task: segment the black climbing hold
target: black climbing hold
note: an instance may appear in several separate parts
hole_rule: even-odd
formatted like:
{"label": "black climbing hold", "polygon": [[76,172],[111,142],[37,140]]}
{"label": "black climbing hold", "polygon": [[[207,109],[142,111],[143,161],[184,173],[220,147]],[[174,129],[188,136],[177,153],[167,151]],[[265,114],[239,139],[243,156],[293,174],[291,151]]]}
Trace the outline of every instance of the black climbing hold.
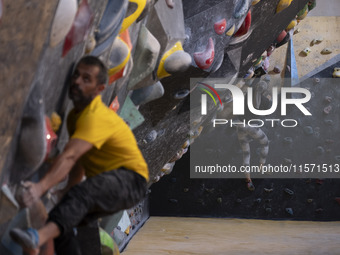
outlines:
{"label": "black climbing hold", "polygon": [[188,96],[190,92],[188,89],[183,89],[181,90],[176,92],[174,96],[174,100],[175,99],[179,100],[184,98]]}
{"label": "black climbing hold", "polygon": [[285,210],[289,215],[293,215],[294,213],[293,214],[293,209],[291,208],[286,208]]}
{"label": "black climbing hold", "polygon": [[313,128],[310,126],[305,126],[303,129],[304,133],[307,135],[312,135],[313,133]]}
{"label": "black climbing hold", "polygon": [[292,195],[290,196],[294,195],[294,192],[291,190],[287,188],[284,189],[285,193],[287,193],[288,195]]}
{"label": "black climbing hold", "polygon": [[292,137],[286,137],[285,136],[284,141],[286,144],[291,144],[293,141]]}
{"label": "black climbing hold", "polygon": [[176,199],[169,199],[169,202],[174,203],[178,203],[178,200]]}
{"label": "black climbing hold", "polygon": [[272,208],[267,208],[265,209],[267,213],[271,213],[272,212]]}
{"label": "black climbing hold", "polygon": [[324,154],[325,150],[322,146],[318,146],[317,149],[317,153],[321,155]]}

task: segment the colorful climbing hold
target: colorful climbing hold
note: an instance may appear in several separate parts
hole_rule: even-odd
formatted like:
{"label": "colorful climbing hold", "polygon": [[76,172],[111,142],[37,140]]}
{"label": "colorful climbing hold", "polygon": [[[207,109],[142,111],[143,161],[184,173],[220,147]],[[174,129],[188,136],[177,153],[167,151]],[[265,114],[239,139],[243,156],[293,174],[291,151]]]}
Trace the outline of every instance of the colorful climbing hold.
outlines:
{"label": "colorful climbing hold", "polygon": [[179,100],[184,98],[188,96],[190,92],[188,89],[183,89],[181,90],[176,92],[174,96],[174,100],[175,99]]}
{"label": "colorful climbing hold", "polygon": [[249,4],[248,0],[242,0],[240,1],[239,2],[239,6],[236,6],[236,8],[234,14],[234,18],[237,19],[238,19],[246,14],[249,8]]}
{"label": "colorful climbing hold", "polygon": [[51,126],[54,132],[57,132],[58,131],[60,126],[62,122],[61,117],[55,112],[54,111],[51,115]]}
{"label": "colorful climbing hold", "polygon": [[232,36],[234,33],[235,29],[235,25],[233,23],[233,25],[226,33],[227,36]]}
{"label": "colorful climbing hold", "polygon": [[173,9],[174,7],[174,0],[165,0],[166,3],[169,8]]}
{"label": "colorful climbing hold", "polygon": [[294,195],[294,192],[291,190],[287,188],[286,189],[285,187],[284,192],[291,196]]}
{"label": "colorful climbing hold", "polygon": [[118,99],[118,96],[116,96],[110,105],[110,106],[109,108],[116,112],[117,112],[120,106]]}
{"label": "colorful climbing hold", "polygon": [[271,46],[269,46],[266,50],[268,58],[273,52],[274,52],[275,48],[272,44]]}
{"label": "colorful climbing hold", "polygon": [[45,160],[47,159],[51,151],[55,145],[57,139],[57,135],[55,133],[52,128],[51,122],[49,118],[50,117],[45,116],[45,133],[46,151]]}
{"label": "colorful climbing hold", "polygon": [[328,48],[324,48],[321,52],[321,54],[326,55],[327,54],[331,54],[332,52],[332,50]]}
{"label": "colorful climbing hold", "polygon": [[217,34],[221,35],[225,32],[227,23],[226,20],[227,19],[223,19],[219,21],[214,24],[214,29]]}
{"label": "colorful climbing hold", "polygon": [[275,66],[273,70],[273,72],[278,74],[282,72],[281,71],[280,67],[276,66]]}
{"label": "colorful climbing hold", "polygon": [[286,38],[287,33],[284,29],[278,36],[276,39],[276,43],[280,43],[283,39],[284,41],[285,36]]}
{"label": "colorful climbing hold", "polygon": [[[53,47],[60,43],[65,37],[68,33],[72,26],[75,17],[77,12],[77,9],[78,5],[77,0],[60,0],[53,20],[50,36],[50,46]],[[0,4],[0,17],[1,15],[1,2]]]}
{"label": "colorful climbing hold", "polygon": [[288,214],[292,216],[294,213],[293,214],[293,209],[291,208],[286,208],[285,210]]}
{"label": "colorful climbing hold", "polygon": [[110,64],[108,68],[108,73],[109,77],[113,76],[123,68],[124,68],[128,61],[130,57],[130,50],[127,44],[118,36],[116,38],[113,43],[111,52],[109,58],[109,62]]}
{"label": "colorful climbing hold", "polygon": [[69,51],[72,47],[85,40],[93,20],[93,15],[88,3],[87,0],[83,0],[80,5],[79,4],[78,10],[71,29],[67,35],[64,44],[62,56],[65,56]]}
{"label": "colorful climbing hold", "polygon": [[280,0],[280,1],[277,6],[276,11],[276,13],[278,13],[282,11],[288,7],[289,7],[292,1],[293,0]]}
{"label": "colorful climbing hold", "polygon": [[[191,63],[191,59],[190,55],[183,50],[182,44],[179,40],[177,43],[166,52],[165,52],[160,61],[157,71],[157,76],[161,79],[171,75],[171,73],[180,72],[180,71],[184,71],[189,67]],[[164,67],[166,66],[167,68]]]}
{"label": "colorful climbing hold", "polygon": [[125,19],[123,21],[121,28],[119,32],[120,33],[126,30],[140,15],[144,9],[146,5],[146,1],[148,0],[129,0],[129,2],[134,3],[137,5],[137,8],[134,9],[133,13],[129,12],[129,11],[126,13],[131,13],[128,17],[125,17]]}
{"label": "colorful climbing hold", "polygon": [[297,15],[297,19],[298,21],[302,20],[307,16],[308,12],[308,4],[306,4],[303,9],[298,12]]}
{"label": "colorful climbing hold", "polygon": [[293,20],[292,20],[288,26],[287,25],[286,31],[288,31],[294,28],[297,24],[297,20],[295,19]]}
{"label": "colorful climbing hold", "polygon": [[246,34],[248,32],[251,25],[251,11],[250,9],[242,24],[238,30],[234,35],[234,37],[239,37]]}
{"label": "colorful climbing hold", "polygon": [[310,11],[315,8],[316,4],[316,0],[310,0],[308,3],[308,10]]}
{"label": "colorful climbing hold", "polygon": [[162,97],[164,94],[164,89],[160,81],[150,86],[144,87],[132,91],[131,99],[135,105],[140,105],[145,104],[152,101]]}
{"label": "colorful climbing hold", "polygon": [[308,55],[311,51],[311,49],[307,47],[308,48],[305,48],[302,52],[301,50],[301,55],[308,56]]}
{"label": "colorful climbing hold", "polygon": [[205,50],[201,52],[196,52],[193,54],[196,65],[200,68],[204,70],[208,69],[212,64],[214,59],[215,52],[214,47],[214,43],[212,38],[210,37],[207,45]]}
{"label": "colorful climbing hold", "polygon": [[260,2],[262,0],[253,0],[252,2],[252,6],[253,6]]}
{"label": "colorful climbing hold", "polygon": [[333,77],[336,78],[340,78],[340,67],[335,67],[333,73]]}
{"label": "colorful climbing hold", "polygon": [[325,107],[323,111],[324,113],[328,115],[332,109],[333,108],[329,105],[330,106]]}

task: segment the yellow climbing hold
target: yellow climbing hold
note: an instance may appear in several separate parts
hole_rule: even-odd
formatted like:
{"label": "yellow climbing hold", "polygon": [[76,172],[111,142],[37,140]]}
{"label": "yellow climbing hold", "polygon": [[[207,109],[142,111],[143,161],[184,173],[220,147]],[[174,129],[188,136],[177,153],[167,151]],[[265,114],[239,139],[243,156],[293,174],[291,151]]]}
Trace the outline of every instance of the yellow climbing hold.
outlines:
{"label": "yellow climbing hold", "polygon": [[301,52],[302,55],[307,56],[311,51],[311,49],[307,47],[308,48],[306,48],[302,51]]}
{"label": "yellow climbing hold", "polygon": [[121,28],[119,33],[120,33],[126,30],[140,15],[144,9],[146,5],[147,0],[129,0],[130,3],[135,3],[137,6],[136,10],[130,15],[123,20]]}
{"label": "yellow climbing hold", "polygon": [[285,9],[291,4],[292,0],[280,0],[280,1],[277,7],[276,12],[277,13],[278,13]]}
{"label": "yellow climbing hold", "polygon": [[333,77],[336,78],[340,78],[340,67],[336,67],[334,68]]}
{"label": "yellow climbing hold", "polygon": [[59,115],[55,112],[54,111],[51,115],[51,125],[54,132],[57,132],[59,129],[62,122],[62,121]]}
{"label": "yellow climbing hold", "polygon": [[165,52],[160,61],[157,72],[157,76],[161,79],[165,77],[172,75],[168,73],[164,68],[164,63],[167,58],[171,55],[177,51],[183,51],[183,49],[182,45],[180,41],[178,41],[171,49],[166,52]]}
{"label": "yellow climbing hold", "polygon": [[235,29],[235,25],[233,25],[226,33],[227,36],[232,36],[234,33]]}
{"label": "yellow climbing hold", "polygon": [[288,26],[287,25],[286,31],[288,31],[294,28],[297,24],[297,20],[295,19],[293,20],[292,20]]}
{"label": "yellow climbing hold", "polygon": [[131,53],[129,48],[127,44],[118,36],[115,40],[113,44],[112,49],[113,49],[110,57],[110,61],[113,66],[113,67],[108,70],[108,75],[111,76],[115,74],[123,68],[127,63],[130,57]]}
{"label": "yellow climbing hold", "polygon": [[252,6],[253,6],[260,2],[262,0],[253,0],[252,2]]}

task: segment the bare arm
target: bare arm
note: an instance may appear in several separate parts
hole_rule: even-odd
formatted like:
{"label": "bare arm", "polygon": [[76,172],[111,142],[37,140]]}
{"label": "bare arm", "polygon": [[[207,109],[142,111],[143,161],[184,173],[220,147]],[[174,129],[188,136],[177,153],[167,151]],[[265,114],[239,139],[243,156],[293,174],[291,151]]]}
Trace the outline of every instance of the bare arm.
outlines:
{"label": "bare arm", "polygon": [[93,145],[83,140],[79,139],[71,139],[66,145],[64,150],[57,158],[47,173],[38,183],[26,182],[23,184],[27,190],[23,196],[23,201],[26,206],[28,206],[37,199],[41,197],[45,192],[58,183],[69,173],[76,163],[79,158],[93,147]]}

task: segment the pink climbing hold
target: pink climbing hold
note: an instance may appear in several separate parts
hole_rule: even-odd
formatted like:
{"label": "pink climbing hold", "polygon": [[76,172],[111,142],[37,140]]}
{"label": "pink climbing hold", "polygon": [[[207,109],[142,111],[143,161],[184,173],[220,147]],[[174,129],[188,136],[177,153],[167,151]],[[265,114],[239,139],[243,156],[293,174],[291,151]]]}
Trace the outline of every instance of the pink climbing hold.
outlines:
{"label": "pink climbing hold", "polygon": [[168,7],[172,9],[174,6],[174,1],[172,0],[165,0],[166,3]]}
{"label": "pink climbing hold", "polygon": [[204,52],[197,52],[193,54],[193,55],[195,62],[199,68],[204,69],[208,69],[211,65],[212,64],[214,59],[214,55],[215,51],[214,50],[214,43],[211,37],[210,36],[208,44]]}
{"label": "pink climbing hold", "polygon": [[227,25],[226,19],[223,19],[219,21],[214,24],[214,29],[217,34],[221,35],[225,32],[226,28],[226,23]]}
{"label": "pink climbing hold", "polygon": [[323,111],[324,111],[325,114],[329,114],[332,109],[333,108],[329,105],[330,106],[325,107]]}
{"label": "pink climbing hold", "polygon": [[93,19],[93,15],[92,11],[91,11],[88,3],[87,0],[83,0],[78,9],[75,19],[71,28],[71,29],[67,35],[65,40],[64,45],[62,56],[65,56],[72,47],[84,41],[86,38],[92,23]]}
{"label": "pink climbing hold", "polygon": [[251,11],[250,9],[242,24],[238,31],[234,34],[234,37],[239,37],[246,34],[248,32],[251,25]]}
{"label": "pink climbing hold", "polygon": [[279,43],[286,37],[287,33],[284,29],[278,36],[276,39],[276,42]]}

